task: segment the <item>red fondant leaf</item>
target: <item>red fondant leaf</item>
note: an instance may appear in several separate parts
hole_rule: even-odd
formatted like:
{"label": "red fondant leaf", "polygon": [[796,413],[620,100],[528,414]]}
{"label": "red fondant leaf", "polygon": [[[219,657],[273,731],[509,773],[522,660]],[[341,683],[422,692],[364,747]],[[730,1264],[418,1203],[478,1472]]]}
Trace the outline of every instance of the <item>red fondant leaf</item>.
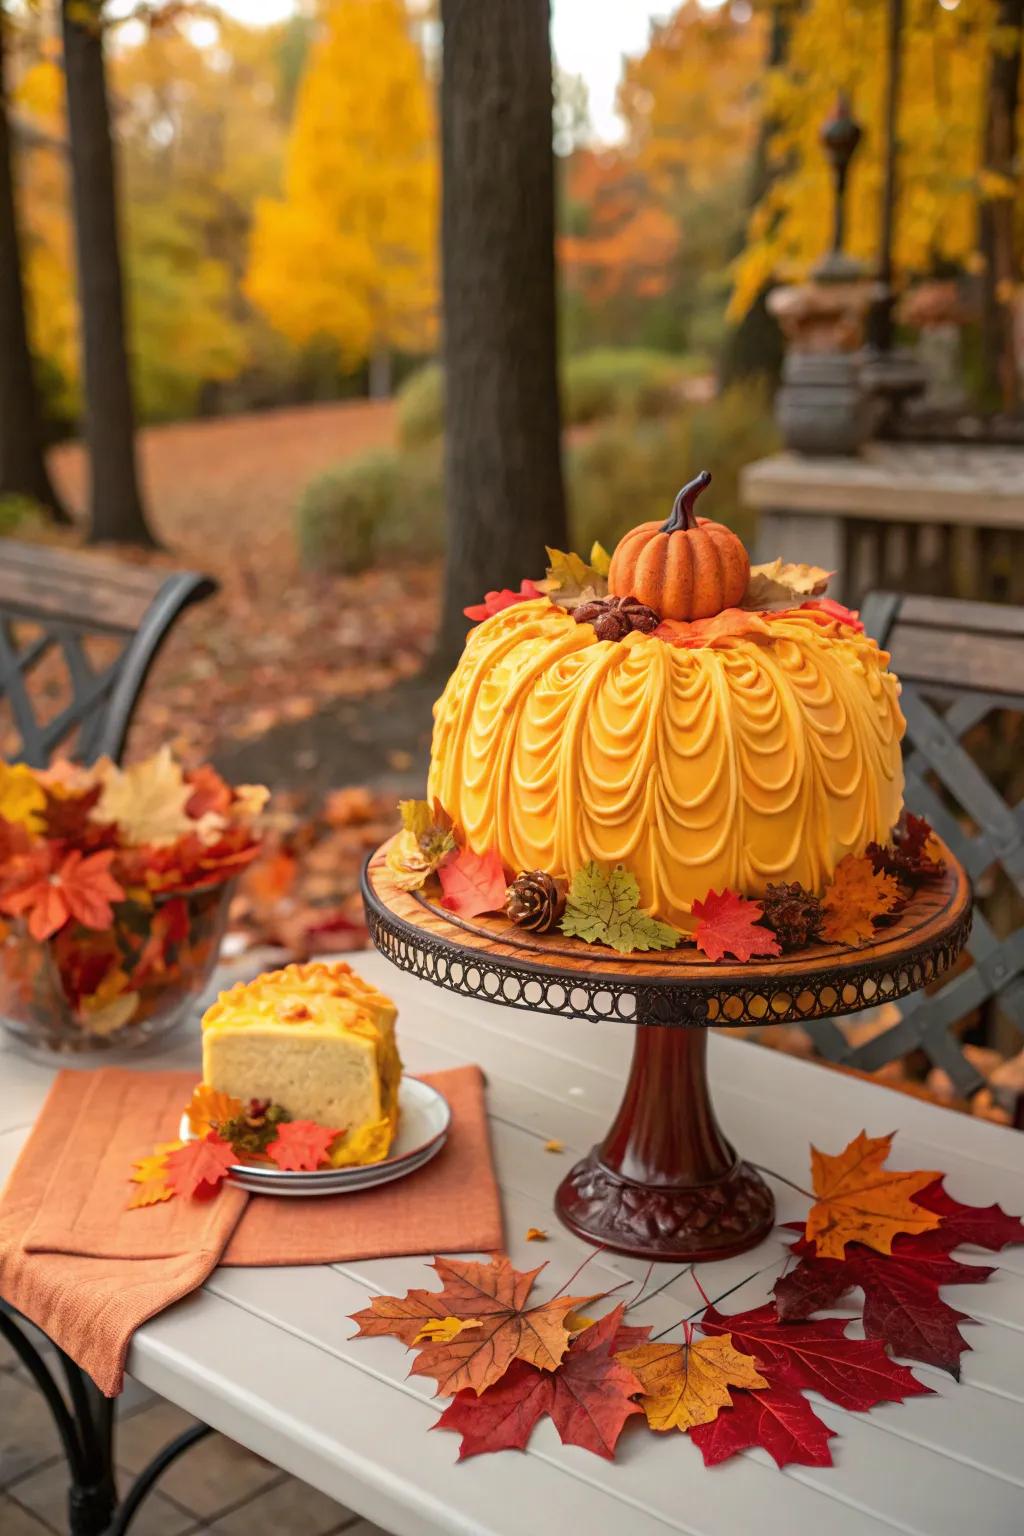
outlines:
{"label": "red fondant leaf", "polygon": [[947,1192],[941,1178],[914,1194],[914,1202],[939,1216],[941,1220],[940,1231],[950,1236],[953,1244],[971,1244],[992,1251],[998,1251],[1008,1246],[1024,1244],[1024,1221],[1005,1212],[996,1204],[985,1207],[977,1207],[959,1202]]}
{"label": "red fondant leaf", "polygon": [[703,901],[693,901],[692,913],[699,920],[694,935],[695,944],[710,960],[717,961],[730,953],[741,962],[756,956],[777,956],[781,952],[777,937],[770,930],[758,924],[763,910],[759,903],[747,900],[727,888],[720,895],[711,890]]}
{"label": "red fondant leaf", "polygon": [[578,1445],[610,1460],[626,1418],[643,1411],[631,1398],[642,1390],[637,1376],[613,1358],[624,1334],[648,1333],[650,1329],[621,1329],[623,1310],[622,1304],[578,1335],[555,1371],[544,1371],[516,1359],[501,1379],[479,1396],[470,1389],[460,1391],[435,1425],[462,1433],[459,1460],[488,1451],[524,1448],[538,1420],[545,1415],[552,1417],[563,1444]]}
{"label": "red fondant leaf", "polygon": [[801,604],[801,610],[821,613],[824,617],[837,621],[858,633],[864,633],[864,625],[860,619],[859,611],[850,609],[833,599],[825,597],[812,600]]}
{"label": "red fondant leaf", "polygon": [[213,1131],[200,1139],[191,1141],[166,1155],[166,1182],[178,1195],[203,1199],[212,1197],[236,1159],[232,1146]]}
{"label": "red fondant leaf", "polygon": [[442,906],[460,916],[471,917],[484,913],[499,911],[504,907],[507,883],[501,859],[496,850],[492,849],[482,856],[467,848],[463,848],[439,865],[438,873],[443,891]]}
{"label": "red fondant leaf", "polygon": [[917,1380],[908,1368],[893,1361],[877,1341],[846,1338],[846,1319],[821,1319],[810,1322],[782,1322],[772,1303],[741,1314],[722,1315],[712,1306],[705,1313],[700,1325],[707,1334],[731,1334],[735,1347],[750,1353],[761,1367],[771,1369],[774,1383],[787,1388],[815,1390],[842,1407],[862,1412],[884,1401],[902,1401],[906,1396],[927,1394],[932,1390]]}
{"label": "red fondant leaf", "polygon": [[327,1161],[330,1147],[341,1133],[308,1121],[284,1121],[278,1125],[276,1139],[267,1145],[267,1155],[280,1169],[288,1171],[314,1171]]}
{"label": "red fondant leaf", "polygon": [[722,1409],[714,1421],[693,1427],[689,1433],[701,1452],[706,1466],[715,1465],[750,1447],[763,1447],[780,1467],[791,1463],[812,1466],[833,1465],[828,1441],[836,1434],[814,1412],[812,1406],[801,1392],[793,1388],[774,1384],[769,1373],[769,1387],[758,1391],[732,1390],[732,1409]]}
{"label": "red fondant leaf", "polygon": [[464,608],[464,615],[476,622],[480,622],[507,608],[525,601],[540,598],[545,595],[531,580],[523,579],[518,593],[510,589],[494,590],[487,592],[482,603]]}

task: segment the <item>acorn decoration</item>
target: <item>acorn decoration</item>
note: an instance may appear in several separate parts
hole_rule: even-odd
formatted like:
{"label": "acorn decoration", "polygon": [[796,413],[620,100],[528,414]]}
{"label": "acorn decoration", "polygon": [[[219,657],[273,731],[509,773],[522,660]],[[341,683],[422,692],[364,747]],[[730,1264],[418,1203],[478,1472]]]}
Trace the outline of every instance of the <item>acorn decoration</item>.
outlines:
{"label": "acorn decoration", "polygon": [[507,916],[520,927],[538,933],[545,933],[555,929],[565,912],[566,894],[564,887],[551,876],[541,870],[520,872],[507,890],[505,909]]}
{"label": "acorn decoration", "polygon": [[667,619],[692,621],[713,616],[742,602],[749,582],[750,560],[741,539],[727,526],[695,515],[694,504],[711,481],[711,474],[705,470],[679,491],[670,515],[664,523],[646,522],[624,535],[611,558],[608,583],[611,595],[634,598]]}

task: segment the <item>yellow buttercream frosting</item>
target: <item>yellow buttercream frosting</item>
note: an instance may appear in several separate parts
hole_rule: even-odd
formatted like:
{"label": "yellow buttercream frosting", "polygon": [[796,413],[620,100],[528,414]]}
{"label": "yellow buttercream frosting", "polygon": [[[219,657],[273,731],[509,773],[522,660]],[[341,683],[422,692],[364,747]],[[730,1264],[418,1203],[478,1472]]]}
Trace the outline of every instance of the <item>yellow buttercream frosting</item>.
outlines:
{"label": "yellow buttercream frosting", "polygon": [[244,1101],[267,1098],[285,1108],[292,1119],[305,1119],[346,1132],[330,1159],[335,1166],[379,1161],[387,1155],[397,1126],[399,1085],[402,1069],[395,1039],[396,1006],[344,963],[292,965],[236,985],[220,995],[203,1017],[203,1082]]}
{"label": "yellow buttercream frosting", "polygon": [[731,637],[690,650],[635,631],[619,642],[598,640],[593,628],[545,599],[506,608],[471,631],[462,657],[435,709],[428,796],[438,798],[470,848],[479,853],[495,846],[513,871],[538,868],[565,880],[588,861],[625,864],[638,880],[643,908],[682,929],[692,928],[691,903],[724,886],[753,898],[770,882],[795,880],[820,893],[843,856],[888,838],[902,806],[900,685],[873,639],[809,610],[764,615],[768,635]]}

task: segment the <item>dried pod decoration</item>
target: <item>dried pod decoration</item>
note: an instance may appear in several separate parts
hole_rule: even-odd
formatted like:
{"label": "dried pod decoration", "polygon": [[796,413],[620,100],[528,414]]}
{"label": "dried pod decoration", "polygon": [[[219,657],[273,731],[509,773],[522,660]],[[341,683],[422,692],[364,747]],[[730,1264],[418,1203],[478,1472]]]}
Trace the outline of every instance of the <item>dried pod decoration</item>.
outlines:
{"label": "dried pod decoration", "polygon": [[775,934],[784,953],[799,950],[820,939],[824,913],[822,900],[809,892],[798,882],[767,884],[766,893],[759,899],[763,910],[760,922]]}
{"label": "dried pod decoration", "polygon": [[533,932],[544,933],[551,931],[558,925],[564,913],[566,904],[566,890],[558,881],[543,871],[535,870],[520,873],[508,888],[505,908],[507,916],[519,926]]}
{"label": "dried pod decoration", "polygon": [[577,606],[572,613],[577,623],[591,623],[599,640],[620,641],[634,630],[647,634],[652,633],[660,624],[660,615],[651,608],[633,597],[608,597],[588,601]]}

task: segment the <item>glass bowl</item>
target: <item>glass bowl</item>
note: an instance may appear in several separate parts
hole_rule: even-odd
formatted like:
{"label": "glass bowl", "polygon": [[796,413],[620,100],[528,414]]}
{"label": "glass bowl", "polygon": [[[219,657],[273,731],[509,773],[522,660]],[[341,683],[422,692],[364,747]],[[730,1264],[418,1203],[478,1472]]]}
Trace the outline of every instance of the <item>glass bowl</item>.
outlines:
{"label": "glass bowl", "polygon": [[115,904],[112,927],[98,932],[71,921],[45,942],[34,939],[21,919],[0,926],[0,1022],[30,1051],[72,1060],[116,1049],[138,1049],[167,1036],[184,1021],[209,980],[217,961],[226,924],[234,881]]}

